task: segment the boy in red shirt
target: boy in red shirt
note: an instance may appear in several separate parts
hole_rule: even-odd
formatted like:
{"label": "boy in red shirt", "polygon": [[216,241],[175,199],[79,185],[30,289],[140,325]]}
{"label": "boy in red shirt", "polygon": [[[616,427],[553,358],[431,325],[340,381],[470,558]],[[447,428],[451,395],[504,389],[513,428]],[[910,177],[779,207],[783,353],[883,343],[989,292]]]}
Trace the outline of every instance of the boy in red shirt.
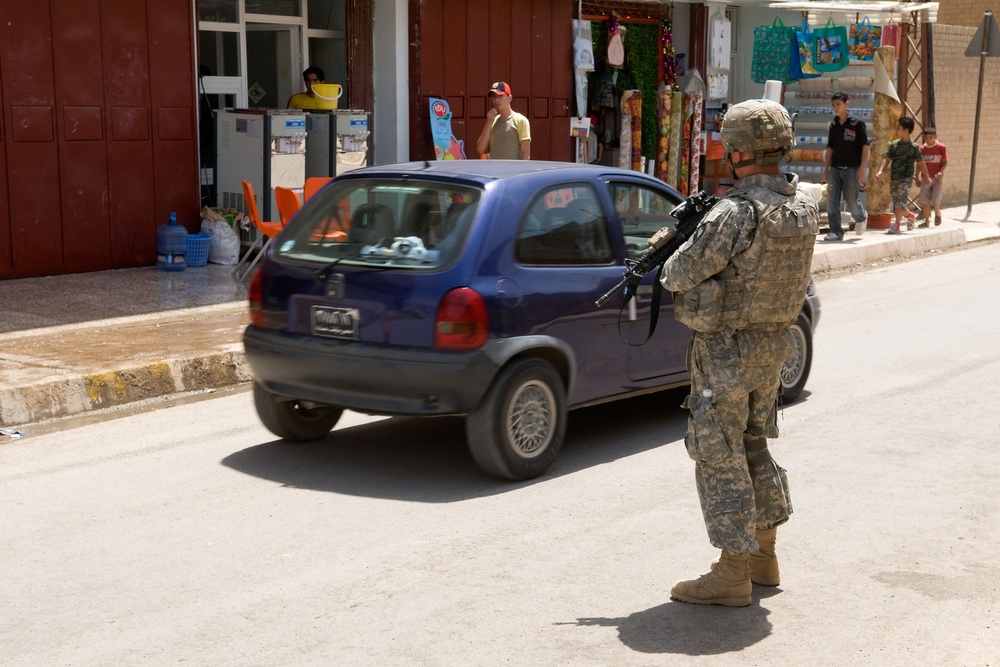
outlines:
{"label": "boy in red shirt", "polygon": [[926,127],[923,132],[924,142],[920,148],[929,177],[929,181],[919,182],[920,192],[918,202],[922,208],[923,222],[918,226],[923,227],[929,227],[929,213],[932,205],[935,213],[935,225],[940,225],[942,221],[940,207],[942,192],[942,185],[944,170],[948,162],[947,150],[944,144],[937,140],[937,133],[935,127]]}

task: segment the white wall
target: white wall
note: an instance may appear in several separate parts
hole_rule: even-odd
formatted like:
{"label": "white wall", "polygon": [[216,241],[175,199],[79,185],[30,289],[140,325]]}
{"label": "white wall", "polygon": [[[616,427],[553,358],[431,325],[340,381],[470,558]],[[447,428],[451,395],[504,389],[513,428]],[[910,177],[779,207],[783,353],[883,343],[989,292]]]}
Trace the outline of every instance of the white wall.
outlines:
{"label": "white wall", "polygon": [[773,9],[767,6],[767,0],[757,4],[740,2],[740,26],[734,26],[734,36],[738,38],[739,56],[732,64],[734,68],[731,74],[731,100],[736,103],[750,99],[762,99],[764,92],[764,84],[754,82],[751,78],[754,28],[772,24],[776,16],[780,16],[786,26],[793,27],[801,24],[802,17],[799,12]]}
{"label": "white wall", "polygon": [[[709,22],[714,12],[724,10],[726,6],[739,6],[739,23],[732,26],[732,38],[737,47],[738,52],[733,55],[730,74],[730,100],[734,103],[762,97],[764,92],[764,84],[758,84],[752,81],[751,74],[753,47],[753,32],[756,27],[771,24],[776,16],[780,16],[786,26],[798,26],[801,22],[800,12],[773,9],[767,5],[773,0],[699,0],[709,5],[710,11]],[[674,38],[675,52],[680,53],[689,53],[690,7],[691,0],[676,0],[673,6]],[[686,77],[679,81],[682,89],[687,81]],[[690,71],[690,62],[685,65]],[[702,72],[703,79],[707,73]]]}
{"label": "white wall", "polygon": [[408,0],[375,0],[373,22],[374,102],[375,164],[387,164],[409,160],[409,130],[407,109],[409,100],[408,66]]}

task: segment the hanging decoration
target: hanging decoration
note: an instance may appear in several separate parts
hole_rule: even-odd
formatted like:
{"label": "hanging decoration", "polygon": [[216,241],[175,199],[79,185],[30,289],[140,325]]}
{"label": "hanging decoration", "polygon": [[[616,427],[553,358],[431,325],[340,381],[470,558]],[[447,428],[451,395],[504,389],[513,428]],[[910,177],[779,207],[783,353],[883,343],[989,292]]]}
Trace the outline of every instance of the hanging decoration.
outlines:
{"label": "hanging decoration", "polygon": [[613,13],[609,22],[609,39],[607,53],[607,63],[614,68],[612,79],[613,84],[617,85],[619,70],[624,63],[625,55],[623,40],[624,34],[626,30],[620,24],[617,13]]}
{"label": "hanging decoration", "polygon": [[676,68],[675,50],[673,45],[672,26],[671,20],[666,18],[661,20],[660,31],[661,47],[661,52],[663,67],[663,82],[672,90],[678,90]]}

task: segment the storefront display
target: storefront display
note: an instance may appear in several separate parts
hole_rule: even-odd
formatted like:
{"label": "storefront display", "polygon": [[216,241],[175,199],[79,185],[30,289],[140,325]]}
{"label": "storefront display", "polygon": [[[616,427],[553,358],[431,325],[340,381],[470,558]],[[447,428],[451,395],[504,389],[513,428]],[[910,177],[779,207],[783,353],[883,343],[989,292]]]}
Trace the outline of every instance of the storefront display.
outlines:
{"label": "storefront display", "polygon": [[[672,87],[676,78],[674,65],[671,24],[663,15],[666,9],[653,7],[634,7],[628,16],[609,6],[607,15],[588,15],[586,9],[596,3],[584,3],[584,16],[592,25],[594,71],[587,74],[588,112],[598,117],[597,126],[606,149],[603,163],[616,165],[624,161],[620,153],[629,152],[628,164],[635,164],[639,169],[644,159],[650,162],[657,161],[659,132],[658,103],[660,85],[667,80]],[[631,143],[632,130],[639,130],[641,149],[633,152],[622,140],[622,95],[629,90],[641,91],[641,114],[634,114],[633,124],[628,135]],[[640,119],[641,126],[635,124],[635,119]]]}
{"label": "storefront display", "polygon": [[795,124],[796,134],[796,145],[789,155],[789,161],[784,167],[787,171],[798,174],[802,181],[819,183],[822,179],[829,125],[833,118],[831,96],[834,91],[842,91],[848,94],[850,113],[863,121],[870,127],[872,122],[873,80],[872,76],[852,75],[841,77],[826,77],[800,81],[788,87],[785,93],[785,106],[789,113],[797,116]]}

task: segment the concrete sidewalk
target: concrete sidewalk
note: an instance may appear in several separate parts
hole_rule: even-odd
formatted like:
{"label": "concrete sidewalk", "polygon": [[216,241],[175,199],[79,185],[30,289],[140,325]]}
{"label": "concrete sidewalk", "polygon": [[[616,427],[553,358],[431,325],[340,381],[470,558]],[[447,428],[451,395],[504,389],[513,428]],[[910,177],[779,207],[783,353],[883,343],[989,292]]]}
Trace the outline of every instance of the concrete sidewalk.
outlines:
{"label": "concrete sidewalk", "polygon": [[0,281],[0,302],[4,311],[0,323],[0,424],[6,427],[40,421],[172,394],[224,387],[250,380],[240,339],[248,318],[245,286],[232,279],[232,267],[211,264],[175,273],[160,272],[154,267]]}
{"label": "concrete sidewalk", "polygon": [[[155,267],[0,281],[0,425],[8,428],[173,394],[225,387],[251,380],[242,349],[242,331],[248,321],[245,287],[231,277],[231,267],[210,265],[175,273],[159,272]],[[907,257],[1000,236],[1000,201],[976,204],[966,221],[966,205],[943,210],[943,225],[890,236],[882,229],[870,230],[860,236],[849,231],[842,242],[825,242],[818,238],[813,263],[813,274],[870,267],[889,259]]]}

